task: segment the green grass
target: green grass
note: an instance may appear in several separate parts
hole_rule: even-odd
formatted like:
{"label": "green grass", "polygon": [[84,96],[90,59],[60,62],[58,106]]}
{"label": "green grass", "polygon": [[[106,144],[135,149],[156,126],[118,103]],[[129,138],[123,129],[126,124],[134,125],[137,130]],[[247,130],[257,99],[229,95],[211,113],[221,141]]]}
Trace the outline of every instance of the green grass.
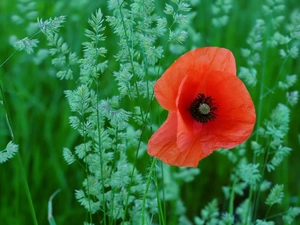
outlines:
{"label": "green grass", "polygon": [[[34,63],[35,54],[29,55],[24,52],[17,52],[0,69],[0,80],[8,108],[15,137],[15,143],[19,144],[20,155],[39,224],[47,224],[47,204],[50,197],[57,189],[62,189],[53,200],[53,213],[57,224],[82,224],[88,215],[75,199],[74,192],[81,187],[86,174],[78,164],[67,165],[62,156],[63,147],[73,148],[82,140],[69,125],[68,118],[71,114],[64,90],[75,88],[77,84],[73,81],[61,81],[55,77],[55,71],[49,57],[38,65]],[[187,48],[207,46],[219,46],[229,48],[236,57],[238,72],[241,65],[246,67],[246,60],[241,55],[241,48],[247,48],[246,39],[257,19],[263,17],[261,10],[261,1],[241,1],[233,0],[233,6],[228,23],[225,27],[214,28],[211,22],[214,17],[210,11],[212,4],[210,0],[203,0],[192,8],[197,13],[191,26],[200,34],[197,44],[190,39],[183,44]],[[181,197],[186,208],[186,216],[192,220],[208,202],[215,198],[219,201],[220,207],[226,208],[228,204],[225,200],[221,186],[231,185],[230,175],[234,166],[221,154],[215,153],[198,163],[201,172],[192,182],[179,184]],[[100,6],[104,15],[111,15],[104,1],[89,3],[83,0],[76,4],[65,1],[50,1],[36,0],[38,17],[45,19],[61,15],[67,15],[67,21],[60,33],[73,50],[81,56],[81,43],[86,40],[83,30],[88,27],[87,20]],[[7,225],[16,224],[33,224],[20,165],[15,157],[0,166],[0,224]],[[271,214],[286,211],[290,205],[300,205],[299,128],[299,117],[300,105],[291,107],[291,121],[288,134],[283,141],[294,150],[273,173],[266,173],[266,177],[273,183],[284,184],[285,197],[282,205],[271,208]],[[265,50],[262,62],[258,67],[258,86],[248,88],[258,110],[261,95],[273,87],[288,74],[300,74],[299,58],[283,60],[278,53],[279,48]],[[1,0],[0,5],[0,65],[15,51],[9,42],[12,35],[22,38],[33,35],[25,30],[31,21],[27,20],[20,26],[9,19],[14,14],[25,17],[17,8],[15,0]],[[285,92],[277,89],[262,99],[258,124],[262,125],[279,102],[286,104]],[[111,60],[109,68],[100,79],[100,99],[118,95],[117,85],[113,78],[113,71],[120,68],[116,61]],[[286,3],[284,14],[286,20],[282,26],[275,28],[267,20],[264,44],[276,30],[286,33],[286,22],[295,8],[300,9],[298,0],[291,0]],[[4,149],[11,138],[5,119],[5,110],[0,104],[0,149]],[[114,35],[112,29],[108,27],[104,34],[109,37],[103,44],[110,50],[107,57],[112,58],[117,51],[118,38]],[[153,103],[153,113],[150,117],[160,125],[167,116],[157,104]],[[137,161],[137,168],[146,176],[149,166],[149,156],[145,155]],[[167,50],[160,64],[165,70],[178,56]],[[261,200],[257,218],[263,218],[268,208]],[[155,1],[157,14],[163,15],[164,4],[160,1]],[[36,38],[40,40],[39,49],[47,47],[45,37],[40,33]],[[172,218],[172,213],[167,212],[169,221],[165,224],[176,224],[177,218]],[[133,105],[130,99],[125,98],[122,103],[132,109]],[[175,200],[162,204],[167,209],[175,205]],[[235,205],[239,205],[244,198],[236,196]],[[252,159],[253,154],[248,145],[247,158]],[[300,90],[299,78],[292,90]],[[162,46],[166,41],[165,37],[160,39]],[[260,199],[266,198],[266,194],[262,194]],[[102,221],[96,215],[94,220]],[[129,159],[134,160],[134,152]],[[262,84],[262,93],[259,91]],[[177,171],[176,167],[171,169]]]}

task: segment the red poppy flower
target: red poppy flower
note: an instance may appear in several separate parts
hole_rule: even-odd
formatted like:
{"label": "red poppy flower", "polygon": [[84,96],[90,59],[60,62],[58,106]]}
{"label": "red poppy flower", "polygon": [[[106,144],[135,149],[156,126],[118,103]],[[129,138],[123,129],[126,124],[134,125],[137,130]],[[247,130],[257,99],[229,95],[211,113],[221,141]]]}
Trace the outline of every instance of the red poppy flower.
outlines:
{"label": "red poppy flower", "polygon": [[160,159],[167,164],[181,166],[196,167],[201,159],[207,156],[219,148],[233,148],[246,140],[252,133],[256,118],[254,105],[250,96],[245,86],[242,82],[236,75],[236,69],[234,55],[228,50],[223,48],[211,47],[198,48],[183,55],[168,68],[162,76],[156,83],[154,87],[155,96],[160,105],[164,108],[169,111],[167,119],[163,125],[153,134],[148,143],[148,153]]}

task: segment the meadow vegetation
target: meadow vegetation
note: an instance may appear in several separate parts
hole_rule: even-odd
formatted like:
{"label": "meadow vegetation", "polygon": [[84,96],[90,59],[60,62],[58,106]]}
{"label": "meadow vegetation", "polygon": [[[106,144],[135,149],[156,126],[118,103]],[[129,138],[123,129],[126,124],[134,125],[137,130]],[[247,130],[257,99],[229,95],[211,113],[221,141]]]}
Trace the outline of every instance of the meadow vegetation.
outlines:
{"label": "meadow vegetation", "polygon": [[[257,0],[249,1],[227,0],[172,0],[168,1],[140,0],[79,1],[1,0],[0,5],[0,219],[2,225],[23,224],[106,224],[178,224],[185,225],[220,224],[266,225],[279,224],[300,224],[300,153],[299,88],[300,6],[298,0]],[[235,56],[238,76],[245,84],[255,104],[257,120],[253,133],[246,142],[231,150],[221,149],[199,162],[198,168],[179,167],[167,165],[147,154],[147,143],[152,134],[166,120],[167,112],[155,100],[153,92],[154,83],[179,56],[193,48],[215,46],[230,49]]]}

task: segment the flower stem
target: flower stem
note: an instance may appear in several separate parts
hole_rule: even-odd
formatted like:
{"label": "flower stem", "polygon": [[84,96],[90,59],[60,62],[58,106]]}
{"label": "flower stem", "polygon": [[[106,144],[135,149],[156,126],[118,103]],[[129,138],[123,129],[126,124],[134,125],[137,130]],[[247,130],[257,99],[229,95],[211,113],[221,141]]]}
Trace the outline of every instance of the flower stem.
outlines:
{"label": "flower stem", "polygon": [[236,178],[235,178],[233,183],[230,196],[229,209],[230,216],[233,218],[233,213],[234,203],[235,191],[235,187],[237,180]]}

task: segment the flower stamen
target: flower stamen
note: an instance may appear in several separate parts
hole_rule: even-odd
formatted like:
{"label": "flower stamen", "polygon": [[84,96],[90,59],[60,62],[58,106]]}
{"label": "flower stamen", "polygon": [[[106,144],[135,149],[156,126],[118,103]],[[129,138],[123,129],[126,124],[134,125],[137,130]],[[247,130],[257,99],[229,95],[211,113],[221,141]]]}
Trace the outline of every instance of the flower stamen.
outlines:
{"label": "flower stamen", "polygon": [[189,110],[193,118],[198,122],[202,123],[206,123],[210,121],[213,121],[217,116],[217,106],[214,101],[214,100],[211,96],[207,96],[206,98],[205,94],[199,93],[195,99],[191,104]]}
{"label": "flower stamen", "polygon": [[207,115],[210,111],[210,106],[208,104],[204,103],[202,104],[200,104],[199,107],[199,112],[202,114]]}

